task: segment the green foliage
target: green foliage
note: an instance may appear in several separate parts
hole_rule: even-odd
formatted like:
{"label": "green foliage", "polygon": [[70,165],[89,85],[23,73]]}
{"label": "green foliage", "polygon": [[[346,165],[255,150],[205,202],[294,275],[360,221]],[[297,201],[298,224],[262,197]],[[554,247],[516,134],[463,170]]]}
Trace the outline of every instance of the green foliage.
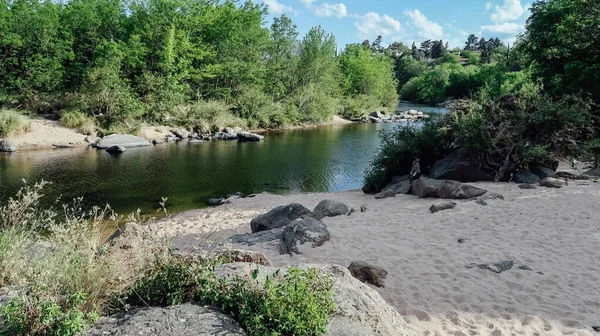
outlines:
{"label": "green foliage", "polygon": [[259,277],[260,269],[255,269],[252,273],[252,280],[241,278],[226,279],[215,277],[214,270],[219,263],[219,259],[197,260],[190,258],[178,258],[166,264],[158,264],[133,287],[124,300],[129,305],[134,306],[178,304],[191,301],[216,306],[237,320],[249,335],[257,336],[268,335],[303,335],[310,336],[324,333],[330,316],[335,310],[331,289],[331,278],[321,275],[317,268],[303,270],[292,267],[288,268],[285,275],[276,274],[266,275],[266,279],[262,285],[254,281]]}
{"label": "green foliage", "polygon": [[23,115],[18,112],[14,110],[6,109],[0,109],[0,137],[6,137],[20,134],[25,133],[29,130],[30,126],[30,121],[26,119]]}
{"label": "green foliage", "polygon": [[0,318],[4,318],[6,322],[3,330],[0,330],[0,335],[37,335],[41,334],[51,336],[67,336],[80,334],[88,326],[96,321],[99,315],[94,312],[85,312],[79,308],[87,301],[87,294],[83,292],[77,292],[70,297],[59,304],[39,293],[29,294],[26,298],[20,297],[13,298],[6,306],[0,307]]}
{"label": "green foliage", "polygon": [[380,136],[382,141],[380,150],[373,160],[370,167],[365,173],[365,177],[363,191],[367,193],[374,193],[380,191],[391,181],[393,177],[408,174],[415,159],[420,159],[422,169],[426,170],[436,161],[450,153],[454,147],[449,130],[446,126],[448,117],[444,116],[429,121],[422,125],[408,125],[400,126],[392,131],[382,132]]}
{"label": "green foliage", "polygon": [[248,126],[255,128],[274,128],[283,126],[289,123],[289,120],[280,104],[276,103],[259,88],[255,87],[248,87],[243,89],[242,93],[235,98],[237,114],[242,118],[248,121]]}
{"label": "green foliage", "polygon": [[527,21],[525,33],[518,42],[517,47],[531,66],[535,76],[542,79],[545,89],[556,95],[569,94],[588,93],[596,103],[600,102],[600,46],[596,42],[600,37],[600,2],[589,0],[574,1],[570,0],[554,0],[550,1],[534,1],[531,10],[531,15]]}
{"label": "green foliage", "polygon": [[229,105],[221,101],[212,100],[210,101],[201,101],[189,106],[182,106],[174,110],[173,115],[173,119],[169,122],[178,126],[185,127],[190,127],[197,131],[204,132],[217,131],[227,127],[245,127],[247,122],[233,114]]}

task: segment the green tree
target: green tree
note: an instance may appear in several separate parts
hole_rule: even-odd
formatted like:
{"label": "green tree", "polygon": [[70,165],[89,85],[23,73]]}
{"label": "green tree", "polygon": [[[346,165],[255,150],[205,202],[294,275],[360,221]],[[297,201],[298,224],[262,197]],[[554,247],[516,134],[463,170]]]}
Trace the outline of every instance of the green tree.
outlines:
{"label": "green tree", "polygon": [[295,72],[298,62],[298,34],[296,25],[294,25],[289,17],[282,15],[281,17],[275,18],[271,27],[270,36],[270,45],[268,50],[267,73],[267,90],[272,96],[274,100],[279,100],[292,91],[295,79]]}

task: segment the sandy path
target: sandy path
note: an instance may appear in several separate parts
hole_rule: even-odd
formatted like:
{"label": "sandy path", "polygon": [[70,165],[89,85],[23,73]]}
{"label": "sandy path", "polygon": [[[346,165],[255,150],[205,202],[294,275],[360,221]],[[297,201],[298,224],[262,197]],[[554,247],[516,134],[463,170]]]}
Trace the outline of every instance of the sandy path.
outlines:
{"label": "sandy path", "polygon": [[[332,240],[319,248],[302,247],[303,254],[298,256],[280,256],[272,246],[254,246],[250,249],[265,252],[276,265],[305,262],[348,264],[360,259],[382,266],[389,272],[385,288],[378,290],[385,299],[396,308],[419,333],[427,335],[593,335],[592,327],[600,324],[600,184],[589,182],[572,182],[570,186],[562,189],[520,190],[513,184],[478,184],[487,189],[505,195],[505,201],[489,201],[489,206],[481,206],[472,201],[460,202],[456,209],[432,214],[427,210],[436,200],[408,196],[379,200],[358,192],[323,194],[318,193],[282,196],[262,195],[217,208],[185,213],[159,227],[172,234],[207,233],[220,227],[231,232],[249,232],[249,219],[276,206],[298,201],[311,209],[323,198],[338,200],[358,209],[362,203],[370,208],[369,212],[324,219],[331,232]],[[477,268],[465,268],[470,263],[494,262],[502,259],[515,261],[515,268],[500,274]],[[517,269],[521,265],[528,265],[533,271]],[[466,243],[458,243],[458,238],[468,238]]]}

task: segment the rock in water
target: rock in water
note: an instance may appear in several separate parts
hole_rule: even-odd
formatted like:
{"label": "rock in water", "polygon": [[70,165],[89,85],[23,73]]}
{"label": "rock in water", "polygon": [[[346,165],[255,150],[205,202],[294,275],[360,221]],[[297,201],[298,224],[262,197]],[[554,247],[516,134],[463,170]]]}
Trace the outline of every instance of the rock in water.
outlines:
{"label": "rock in water", "polygon": [[455,208],[457,204],[453,202],[449,201],[447,201],[445,202],[437,203],[432,205],[430,208],[431,213],[435,213],[441,211],[452,209],[454,209]]}
{"label": "rock in water", "polygon": [[127,313],[123,313],[110,317],[101,317],[94,326],[82,334],[86,336],[104,336],[109,335],[118,336],[139,335],[184,336],[207,336],[211,335],[234,336],[242,336],[246,334],[236,321],[230,317],[210,308],[191,304],[184,304],[165,307],[154,307],[137,309]]}
{"label": "rock in water", "polygon": [[481,169],[476,153],[465,149],[458,149],[443,159],[436,162],[430,170],[429,177],[440,180],[444,179],[449,180],[453,180],[463,182],[494,181],[495,173]]}
{"label": "rock in water", "polygon": [[152,145],[148,141],[143,138],[137,136],[126,134],[113,134],[105,137],[97,141],[96,148],[101,149],[106,149],[115,146],[121,146],[127,148],[148,146]]}
{"label": "rock in water", "polygon": [[549,177],[542,179],[539,184],[544,187],[553,188],[562,188],[563,186],[567,186],[568,184],[567,182],[563,180],[550,177]]}
{"label": "rock in water", "polygon": [[[302,264],[295,266],[301,269],[318,268],[321,275],[328,276],[334,281],[331,288],[336,308],[330,319],[325,336],[404,336],[413,335],[403,318],[386,302],[376,290],[362,283],[351,275],[347,268],[337,265]],[[267,275],[272,279],[272,275],[276,273],[284,277],[288,268],[280,268],[258,266],[254,264],[238,263],[221,265],[214,273],[221,279],[232,279],[241,278],[256,283],[260,287],[264,286]],[[251,275],[259,267],[259,273],[256,281]]]}
{"label": "rock in water", "polygon": [[422,177],[412,182],[412,193],[420,198],[434,198],[457,199],[468,199],[478,197],[483,195],[488,191],[473,186],[457,182],[442,180],[438,180]]}
{"label": "rock in water", "polygon": [[544,166],[538,165],[533,165],[531,168],[531,172],[536,175],[542,180],[549,177],[553,177],[555,173],[556,172],[552,169]]}
{"label": "rock in water", "polygon": [[535,184],[539,182],[540,178],[536,175],[529,171],[521,171],[514,174],[514,182],[520,184]]}
{"label": "rock in water", "polygon": [[112,153],[118,154],[123,153],[127,150],[126,149],[124,146],[116,145],[114,146],[112,146],[106,149],[107,152]]}
{"label": "rock in water", "polygon": [[303,217],[295,220],[284,228],[280,241],[280,254],[293,254],[291,253],[301,254],[298,249],[298,243],[303,244],[308,242],[312,242],[312,247],[322,246],[325,242],[330,240],[330,234],[325,224],[323,224],[320,220],[310,217]]}
{"label": "rock in water", "polygon": [[184,139],[188,138],[190,134],[187,130],[183,129],[174,129],[170,131],[177,137],[180,139]]}
{"label": "rock in water", "polygon": [[316,216],[317,219],[321,219],[325,217],[333,217],[341,215],[345,215],[349,213],[349,208],[344,203],[336,201],[330,200],[323,200],[316,206],[313,212]]}
{"label": "rock in water", "polygon": [[15,144],[11,141],[7,139],[0,139],[0,152],[16,152],[17,150],[17,148]]}
{"label": "rock in water", "polygon": [[304,216],[317,217],[314,213],[298,203],[293,203],[288,205],[277,207],[265,214],[263,214],[253,219],[250,224],[252,232],[256,232],[274,229],[283,227],[289,224],[296,219]]}
{"label": "rock in water", "polygon": [[369,114],[369,116],[374,117],[380,119],[386,119],[386,115],[383,113],[378,111],[374,111]]}
{"label": "rock in water", "polygon": [[384,280],[387,276],[388,272],[382,268],[378,266],[372,265],[363,261],[353,261],[348,268],[348,269],[353,277],[364,283],[367,283],[381,288],[385,287]]}
{"label": "rock in water", "polygon": [[240,141],[260,141],[264,139],[264,136],[257,134],[244,131],[237,133],[237,136],[239,140]]}

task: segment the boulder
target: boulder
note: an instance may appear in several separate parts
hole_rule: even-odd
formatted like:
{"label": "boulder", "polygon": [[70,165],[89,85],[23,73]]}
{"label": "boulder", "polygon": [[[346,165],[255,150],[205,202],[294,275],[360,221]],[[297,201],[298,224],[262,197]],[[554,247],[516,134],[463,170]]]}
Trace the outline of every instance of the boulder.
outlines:
{"label": "boulder", "polygon": [[438,203],[432,205],[429,210],[430,210],[431,213],[435,213],[441,211],[452,209],[454,209],[455,208],[457,204],[453,202],[449,201],[444,202]]}
{"label": "boulder", "polygon": [[194,140],[190,140],[189,139],[188,144],[199,144],[204,142],[203,140],[199,139],[192,139]]}
{"label": "boulder", "polygon": [[384,269],[378,266],[372,265],[366,262],[362,261],[354,261],[349,265],[348,269],[353,277],[364,283],[367,283],[381,288],[385,287],[384,280],[387,276],[388,272]]}
{"label": "boulder", "polygon": [[468,199],[478,197],[483,195],[488,191],[470,185],[452,181],[442,180],[438,180],[422,177],[412,182],[412,193],[420,198],[427,198],[429,197],[434,198],[457,199]]}
{"label": "boulder", "polygon": [[280,228],[263,231],[252,233],[242,234],[238,234],[234,235],[229,238],[233,244],[243,244],[249,246],[266,243],[272,243],[280,240],[283,232],[284,228]]}
{"label": "boulder", "polygon": [[323,200],[316,206],[313,212],[316,216],[317,219],[321,219],[325,217],[333,217],[348,214],[349,210],[348,206],[341,202],[330,200]]}
{"label": "boulder", "polygon": [[494,181],[495,177],[495,173],[481,169],[475,152],[463,149],[459,149],[435,163],[430,169],[429,176],[434,179],[440,179],[453,180],[461,182]]}
{"label": "boulder", "polygon": [[514,174],[514,182],[520,184],[535,184],[539,182],[540,178],[535,174],[530,171],[526,170],[525,171],[521,171]]}
{"label": "boulder", "polygon": [[395,182],[393,182],[385,187],[381,192],[375,195],[376,199],[386,198],[390,197],[394,197],[398,194],[408,194],[411,189],[411,182],[408,177],[404,180],[402,180]]}
{"label": "boulder", "polygon": [[250,223],[252,232],[256,232],[274,229],[283,227],[289,224],[293,221],[303,216],[317,217],[314,213],[298,203],[293,203],[288,205],[276,207],[267,213],[254,218]]}
{"label": "boulder", "polygon": [[541,165],[532,165],[531,168],[531,172],[536,175],[542,180],[549,177],[553,177],[555,173],[556,172],[552,169]]}
{"label": "boulder", "polygon": [[214,134],[213,139],[216,140],[236,140],[239,138],[237,134],[233,134],[221,132],[218,132]]}
{"label": "boulder", "polygon": [[[325,336],[400,336],[417,335],[412,332],[400,314],[384,300],[376,290],[361,282],[352,276],[347,268],[337,265],[300,264],[294,266],[302,269],[319,268],[320,274],[331,277],[333,281],[331,289],[336,308],[330,319]],[[274,274],[281,276],[285,275],[287,268],[259,267],[259,272],[255,281],[252,276],[258,266],[254,264],[243,263],[224,264],[215,272],[219,278],[229,279],[234,278],[242,278],[254,283],[258,282],[258,286],[263,286],[268,275],[271,280]]]}
{"label": "boulder", "polygon": [[233,128],[229,127],[227,127],[223,129],[223,132],[229,134],[236,134],[236,133]]}
{"label": "boulder", "polygon": [[153,307],[137,309],[126,313],[122,313],[109,317],[101,317],[94,326],[82,334],[86,336],[105,336],[109,335],[116,336],[143,335],[180,336],[207,336],[211,335],[228,336],[241,336],[246,334],[237,322],[230,317],[213,309],[188,303],[184,304],[165,307]]}
{"label": "boulder", "polygon": [[589,180],[593,179],[593,177],[589,175],[571,172],[569,171],[556,171],[553,177],[558,178],[576,180]]}
{"label": "boulder", "polygon": [[118,154],[123,153],[127,150],[124,146],[118,145],[114,145],[116,146],[112,146],[106,149],[107,152],[112,153]]}
{"label": "boulder", "polygon": [[551,188],[561,188],[568,185],[568,182],[564,180],[548,177],[546,178],[542,179],[539,183],[540,186]]}
{"label": "boulder", "polygon": [[369,122],[374,123],[381,123],[382,121],[382,119],[372,116],[369,116]]}
{"label": "boulder", "polygon": [[520,189],[529,190],[536,189],[536,186],[535,186],[531,184],[520,184],[519,187]]}
{"label": "boulder", "polygon": [[369,114],[370,117],[373,117],[379,119],[385,119],[386,117],[387,116],[383,113],[378,111],[374,111]]}
{"label": "boulder", "polygon": [[211,198],[207,200],[207,204],[213,206],[217,206],[221,205],[225,203],[225,199],[223,198]]}
{"label": "boulder", "polygon": [[177,137],[180,139],[185,139],[189,137],[191,133],[184,129],[174,129],[170,131]]}
{"label": "boulder", "polygon": [[301,253],[298,249],[298,244],[304,244],[308,242],[312,242],[312,248],[322,246],[325,242],[330,240],[330,234],[325,224],[319,220],[311,217],[303,217],[297,219],[285,227],[282,233],[280,241],[280,254],[288,254],[292,255],[292,253],[301,254]]}
{"label": "boulder", "polygon": [[264,136],[257,134],[244,131],[237,133],[237,136],[239,140],[240,141],[259,141],[264,140]]}
{"label": "boulder", "polygon": [[165,140],[158,139],[154,139],[153,141],[152,139],[152,144],[155,145],[161,144],[165,142]]}
{"label": "boulder", "polygon": [[96,148],[101,149],[106,149],[115,146],[121,146],[125,148],[140,147],[146,146],[150,146],[150,143],[145,139],[137,136],[126,134],[115,134],[104,137],[96,142]]}
{"label": "boulder", "polygon": [[7,139],[0,139],[0,152],[16,152],[17,150],[16,144],[15,143]]}

